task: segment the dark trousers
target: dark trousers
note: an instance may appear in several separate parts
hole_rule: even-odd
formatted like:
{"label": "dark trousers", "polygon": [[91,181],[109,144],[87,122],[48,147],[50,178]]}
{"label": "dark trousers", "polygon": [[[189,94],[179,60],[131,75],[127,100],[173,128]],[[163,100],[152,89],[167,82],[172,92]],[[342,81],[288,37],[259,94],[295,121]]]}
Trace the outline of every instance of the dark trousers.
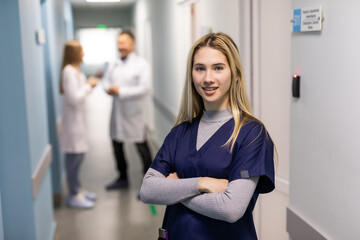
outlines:
{"label": "dark trousers", "polygon": [[[123,144],[122,142],[118,142],[113,140],[112,142],[113,144],[113,148],[116,160],[117,166],[117,168],[120,174],[119,179],[123,180],[127,179],[127,164],[123,148]],[[143,173],[145,174],[150,167],[152,162],[152,159],[150,151],[148,146],[147,141],[145,141],[141,143],[135,143],[137,150],[139,153],[141,157],[143,164]]]}
{"label": "dark trousers", "polygon": [[83,161],[84,157],[84,153],[74,154],[76,153],[66,153],[65,156],[65,165],[66,173],[67,177],[68,189],[70,195],[77,195],[81,187],[79,179],[79,172],[81,164]]}

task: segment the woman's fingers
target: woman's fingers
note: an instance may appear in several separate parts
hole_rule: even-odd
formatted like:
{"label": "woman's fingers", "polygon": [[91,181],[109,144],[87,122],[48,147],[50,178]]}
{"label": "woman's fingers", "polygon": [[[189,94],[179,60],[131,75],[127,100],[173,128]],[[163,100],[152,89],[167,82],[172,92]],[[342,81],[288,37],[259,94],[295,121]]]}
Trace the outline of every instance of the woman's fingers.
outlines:
{"label": "woman's fingers", "polygon": [[96,86],[98,82],[98,78],[94,77],[95,76],[90,76],[88,79],[88,83],[91,87],[95,87]]}
{"label": "woman's fingers", "polygon": [[166,177],[169,179],[179,179],[179,178],[176,172],[170,174]]}
{"label": "woman's fingers", "polygon": [[228,180],[226,179],[219,179],[208,177],[201,177],[198,183],[198,188],[199,192],[216,193],[220,193],[225,191],[227,187],[228,183]]}

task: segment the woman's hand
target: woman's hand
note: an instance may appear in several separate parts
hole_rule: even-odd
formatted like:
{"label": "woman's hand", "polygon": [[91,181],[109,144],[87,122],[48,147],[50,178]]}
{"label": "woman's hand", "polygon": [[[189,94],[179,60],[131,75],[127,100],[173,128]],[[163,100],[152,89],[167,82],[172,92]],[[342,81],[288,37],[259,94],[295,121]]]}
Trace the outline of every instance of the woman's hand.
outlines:
{"label": "woman's hand", "polygon": [[166,177],[169,179],[179,179],[179,178],[176,172],[170,174]]}
{"label": "woman's hand", "polygon": [[198,183],[198,191],[202,193],[221,193],[225,191],[228,185],[228,180],[226,179],[219,179],[208,177],[201,177]]}
{"label": "woman's hand", "polygon": [[87,83],[93,88],[96,86],[99,80],[99,79],[93,76],[90,76],[88,79]]}

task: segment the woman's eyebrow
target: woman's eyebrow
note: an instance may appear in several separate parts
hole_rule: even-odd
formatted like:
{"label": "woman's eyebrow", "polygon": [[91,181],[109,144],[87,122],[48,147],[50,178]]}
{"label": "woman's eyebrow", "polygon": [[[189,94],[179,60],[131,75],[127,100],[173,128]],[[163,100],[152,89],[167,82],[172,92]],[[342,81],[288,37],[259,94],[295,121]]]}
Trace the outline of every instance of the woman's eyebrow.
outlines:
{"label": "woman's eyebrow", "polygon": [[[219,66],[219,65],[223,66],[227,65],[224,63],[215,63],[211,65],[214,66]],[[195,63],[194,66],[205,66],[205,64],[199,63]]]}

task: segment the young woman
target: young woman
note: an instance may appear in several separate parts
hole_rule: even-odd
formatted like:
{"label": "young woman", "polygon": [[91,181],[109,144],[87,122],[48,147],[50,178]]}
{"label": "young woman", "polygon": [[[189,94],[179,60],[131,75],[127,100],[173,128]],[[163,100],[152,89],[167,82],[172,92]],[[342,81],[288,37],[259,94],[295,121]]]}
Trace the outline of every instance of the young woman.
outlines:
{"label": "young woman", "polygon": [[162,229],[159,230],[160,239],[182,240],[241,239],[251,240],[257,238],[252,216],[252,212],[259,194],[271,192],[274,188],[274,165],[273,156],[274,145],[263,124],[253,116],[246,92],[239,53],[235,44],[229,36],[223,33],[211,33],[200,38],[191,49],[188,60],[186,80],[180,110],[175,126],[167,136],[152,165],[143,179],[140,195],[142,201],[147,203],[168,205],[166,211]]}
{"label": "young woman", "polygon": [[80,67],[84,53],[82,47],[78,41],[74,40],[66,42],[64,51],[61,78],[60,79],[60,91],[64,96],[64,103],[62,115],[61,142],[61,148],[65,155],[65,164],[69,194],[67,201],[67,206],[75,208],[93,208],[96,197],[94,193],[88,192],[80,189],[79,174],[79,169],[83,160],[84,155],[88,148],[86,137],[85,116],[85,99],[90,93],[92,89],[97,85],[98,79],[90,76],[87,81],[84,74],[81,72]]}

